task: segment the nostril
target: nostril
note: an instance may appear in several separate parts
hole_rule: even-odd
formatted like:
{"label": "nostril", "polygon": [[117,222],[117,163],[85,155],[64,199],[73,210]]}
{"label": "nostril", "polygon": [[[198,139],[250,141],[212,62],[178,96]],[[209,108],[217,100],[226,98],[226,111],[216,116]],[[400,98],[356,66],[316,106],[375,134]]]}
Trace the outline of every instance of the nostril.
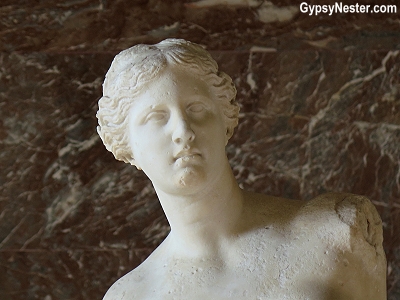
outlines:
{"label": "nostril", "polygon": [[174,142],[179,144],[180,142],[181,144],[182,140],[180,137],[176,137],[174,140]]}

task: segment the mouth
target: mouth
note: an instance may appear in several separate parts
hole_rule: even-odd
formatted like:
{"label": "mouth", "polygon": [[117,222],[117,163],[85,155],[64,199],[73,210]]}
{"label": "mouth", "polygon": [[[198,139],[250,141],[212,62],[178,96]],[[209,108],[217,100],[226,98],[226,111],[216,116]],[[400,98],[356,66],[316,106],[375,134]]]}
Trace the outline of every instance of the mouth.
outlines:
{"label": "mouth", "polygon": [[197,151],[180,151],[174,158],[174,160],[175,162],[179,160],[180,161],[186,162],[191,160],[201,158],[201,154]]}

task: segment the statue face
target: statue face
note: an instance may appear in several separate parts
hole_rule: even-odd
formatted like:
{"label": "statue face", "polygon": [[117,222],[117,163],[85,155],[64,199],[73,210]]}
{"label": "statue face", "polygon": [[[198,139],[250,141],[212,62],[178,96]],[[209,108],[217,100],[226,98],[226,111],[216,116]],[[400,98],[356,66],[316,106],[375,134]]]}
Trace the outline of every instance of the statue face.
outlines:
{"label": "statue face", "polygon": [[201,191],[219,175],[226,160],[225,150],[226,138],[226,129],[222,113],[215,97],[211,92],[209,86],[197,76],[179,67],[167,67],[158,78],[144,87],[144,91],[134,99],[128,116],[129,120],[129,141],[135,160],[135,164],[143,170],[153,183],[154,187],[169,193],[186,194]]}

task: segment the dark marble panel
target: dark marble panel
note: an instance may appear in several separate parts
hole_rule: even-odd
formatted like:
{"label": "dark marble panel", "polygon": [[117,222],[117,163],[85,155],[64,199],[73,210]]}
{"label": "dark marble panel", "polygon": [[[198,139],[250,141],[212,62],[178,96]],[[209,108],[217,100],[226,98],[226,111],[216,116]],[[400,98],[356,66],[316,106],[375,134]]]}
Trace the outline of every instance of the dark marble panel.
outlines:
{"label": "dark marble panel", "polygon": [[101,299],[101,295],[105,294],[107,287],[104,283],[114,281],[121,276],[138,263],[139,260],[134,250],[113,250],[103,251],[99,249],[97,251],[75,250],[49,251],[45,250],[25,251],[15,251],[0,252],[0,298],[3,300],[26,299],[56,300],[95,299]]}
{"label": "dark marble panel", "polygon": [[[345,4],[374,4],[397,5],[397,13],[387,13],[349,14],[343,13],[312,15],[300,12],[300,0],[276,0],[272,3],[267,1],[198,1],[146,0],[124,1],[91,0],[71,1],[39,1],[22,0],[18,1],[3,1],[0,5],[0,18],[2,26],[0,30],[0,51],[99,51],[123,49],[137,43],[153,43],[168,37],[176,37],[185,38],[205,45],[212,50],[247,50],[254,46],[281,49],[289,49],[298,50],[302,49],[323,48],[344,50],[365,49],[400,49],[399,12],[400,6],[397,0],[387,0],[382,3],[378,1],[360,0],[345,1]],[[309,0],[307,4],[322,4],[317,0]]]}
{"label": "dark marble panel", "polygon": [[[144,175],[123,164],[116,162],[110,153],[106,152],[96,132],[97,121],[95,117],[102,79],[113,55],[47,55],[38,53],[29,55],[12,54],[3,56],[3,66],[6,71],[2,84],[1,103],[2,132],[4,149],[1,154],[0,162],[3,167],[1,191],[2,216],[8,220],[0,232],[2,239],[1,245],[3,249],[30,249],[39,246],[49,248],[82,247],[120,243],[120,235],[131,234],[124,239],[130,239],[146,228],[116,228],[115,218],[123,218],[123,222],[134,217],[127,214],[127,206],[131,206],[138,218],[145,214],[149,217],[146,227],[150,224],[154,214],[160,210],[150,184]],[[136,195],[138,190],[143,191],[143,195]],[[144,201],[150,198],[154,201]]]}

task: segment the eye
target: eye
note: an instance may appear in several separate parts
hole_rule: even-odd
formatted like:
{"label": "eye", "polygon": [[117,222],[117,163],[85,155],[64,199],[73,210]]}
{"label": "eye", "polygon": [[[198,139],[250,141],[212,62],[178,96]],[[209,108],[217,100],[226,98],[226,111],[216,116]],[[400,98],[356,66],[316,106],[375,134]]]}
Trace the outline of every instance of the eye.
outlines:
{"label": "eye", "polygon": [[205,106],[204,104],[200,102],[195,102],[197,103],[193,103],[188,106],[187,110],[190,112],[195,113],[199,113],[204,111],[205,110]]}
{"label": "eye", "polygon": [[145,122],[151,121],[153,122],[157,122],[162,120],[166,118],[166,112],[162,111],[153,111],[146,115]]}

